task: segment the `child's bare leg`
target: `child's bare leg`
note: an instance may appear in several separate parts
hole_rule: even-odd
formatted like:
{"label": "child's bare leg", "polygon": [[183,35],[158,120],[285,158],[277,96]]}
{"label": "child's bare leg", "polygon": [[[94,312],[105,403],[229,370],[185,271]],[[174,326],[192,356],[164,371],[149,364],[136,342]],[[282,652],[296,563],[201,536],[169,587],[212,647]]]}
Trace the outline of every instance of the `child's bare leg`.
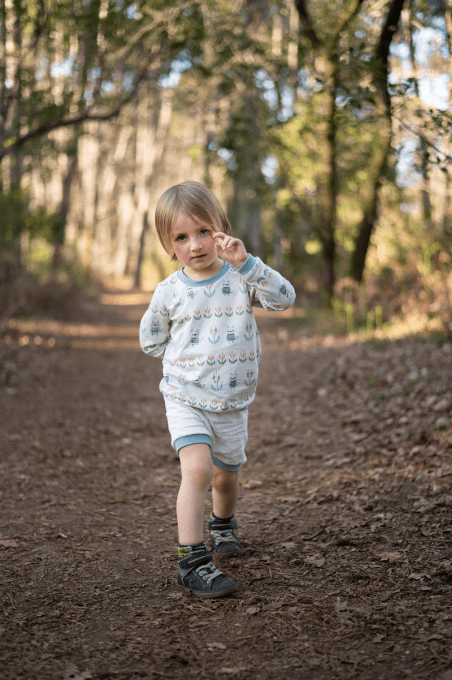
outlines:
{"label": "child's bare leg", "polygon": [[185,592],[191,592],[200,597],[220,597],[235,592],[237,584],[227,576],[217,569],[211,561],[212,556],[203,542],[203,525],[206,495],[212,480],[212,462],[209,445],[205,444],[192,444],[179,450],[182,475],[182,479],[177,501],[177,512],[179,536],[178,582],[178,587]]}
{"label": "child's bare leg", "polygon": [[233,517],[238,497],[239,487],[239,471],[226,471],[214,465],[213,470],[213,477],[212,481],[213,511],[209,520],[209,532],[213,547],[214,552],[219,555],[226,556],[241,555],[244,551],[242,544],[233,531],[238,527]]}
{"label": "child's bare leg", "polygon": [[177,500],[177,514],[179,541],[180,545],[195,545],[203,542],[203,527],[206,496],[212,480],[212,463],[209,445],[200,443],[189,445],[180,449],[179,454],[181,467],[182,479]]}
{"label": "child's bare leg", "polygon": [[213,509],[214,515],[218,518],[230,518],[234,513],[236,504],[238,499],[239,489],[239,471],[226,471],[214,465],[213,468],[212,488]]}

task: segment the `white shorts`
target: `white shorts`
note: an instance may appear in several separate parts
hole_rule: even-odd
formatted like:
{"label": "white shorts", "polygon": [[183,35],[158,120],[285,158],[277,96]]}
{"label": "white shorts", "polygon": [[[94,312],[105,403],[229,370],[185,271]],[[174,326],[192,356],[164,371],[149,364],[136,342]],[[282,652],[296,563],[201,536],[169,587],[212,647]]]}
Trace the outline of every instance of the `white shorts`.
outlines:
{"label": "white shorts", "polygon": [[171,444],[178,451],[185,446],[197,443],[207,443],[210,447],[213,464],[227,471],[236,471],[240,469],[242,464],[246,462],[245,447],[248,437],[247,427],[248,423],[248,409],[217,413],[203,410],[184,404],[165,399],[166,412],[171,439]]}

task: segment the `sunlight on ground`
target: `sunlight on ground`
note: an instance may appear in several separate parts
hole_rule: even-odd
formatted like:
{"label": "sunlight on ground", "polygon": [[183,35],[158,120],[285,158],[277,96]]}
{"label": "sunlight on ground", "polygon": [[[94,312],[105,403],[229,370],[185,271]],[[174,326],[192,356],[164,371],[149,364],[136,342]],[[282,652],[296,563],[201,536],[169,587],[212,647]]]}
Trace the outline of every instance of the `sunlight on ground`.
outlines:
{"label": "sunlight on ground", "polygon": [[47,321],[11,321],[8,325],[8,330],[0,340],[0,344],[10,344],[17,343],[22,346],[32,345],[53,347],[62,345],[77,349],[115,349],[120,350],[125,349],[140,350],[137,326],[119,326],[76,324],[68,324],[63,322]]}
{"label": "sunlight on ground", "polygon": [[[443,327],[440,318],[429,319],[426,314],[420,313],[418,314],[411,314],[406,317],[395,322],[386,324],[380,329],[376,329],[371,331],[363,330],[345,335],[336,335],[323,331],[316,333],[315,336],[309,337],[304,336],[289,343],[289,350],[296,351],[314,345],[332,346],[349,345],[366,342],[370,340],[387,341],[394,341],[411,336],[420,336],[443,332]],[[281,339],[287,339],[288,336],[287,331],[281,331],[280,334]]]}
{"label": "sunlight on ground", "polygon": [[101,294],[98,299],[101,307],[109,308],[114,312],[115,308],[121,308],[121,322],[124,318],[125,306],[137,313],[137,320],[132,323],[122,323],[115,325],[100,323],[83,323],[69,322],[45,319],[11,319],[6,325],[5,331],[1,341],[5,344],[17,343],[22,346],[33,345],[39,345],[51,347],[64,345],[76,349],[89,349],[140,350],[138,338],[139,318],[144,311],[150,299],[149,294],[141,293],[119,293]]}
{"label": "sunlight on ground", "polygon": [[[53,347],[58,346],[68,346],[75,349],[140,350],[138,335],[139,321],[151,299],[151,294],[146,292],[117,291],[101,294],[98,299],[101,310],[118,314],[119,323],[115,325],[107,323],[80,323],[43,319],[11,319],[5,324],[0,343],[7,344],[17,343],[22,346],[32,345]],[[303,308],[292,308],[279,312],[269,312],[256,307],[254,312],[257,319],[266,319],[275,323],[274,330],[269,332],[271,349],[280,350],[284,342],[284,350],[297,351],[316,346],[336,346],[367,342],[371,340],[397,340],[410,335],[418,335],[442,331],[440,319],[429,319],[427,315],[419,311],[410,314],[395,323],[386,324],[380,329],[369,331],[363,329],[349,334],[339,334],[334,322],[326,314]],[[285,327],[285,323],[292,320],[295,324],[293,328]]]}
{"label": "sunlight on ground", "polygon": [[151,298],[151,294],[147,292],[134,292],[132,293],[104,293],[99,296],[99,302],[104,305],[112,305],[123,306],[149,304]]}

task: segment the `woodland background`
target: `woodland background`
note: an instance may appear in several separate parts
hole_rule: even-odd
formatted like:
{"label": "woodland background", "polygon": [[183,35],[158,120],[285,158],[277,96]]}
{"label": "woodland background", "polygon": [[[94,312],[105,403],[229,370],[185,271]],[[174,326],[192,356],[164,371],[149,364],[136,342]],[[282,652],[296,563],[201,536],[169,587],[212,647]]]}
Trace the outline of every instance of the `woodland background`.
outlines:
{"label": "woodland background", "polygon": [[242,0],[224,1],[100,0],[5,0],[0,9],[0,308],[3,319],[55,308],[78,287],[89,288],[93,281],[150,289],[175,266],[159,246],[152,226],[156,198],[170,185],[191,177],[210,185],[224,203],[235,230],[250,250],[287,274],[312,307],[329,305],[340,328],[378,330],[384,323],[420,331],[452,334],[452,257],[451,72],[452,8],[445,0],[338,0]]}
{"label": "woodland background", "polygon": [[[451,71],[452,3],[441,0],[135,0],[2,0],[0,14],[0,680],[129,680],[233,678],[239,680],[452,680],[452,464],[452,258]],[[174,505],[180,480],[179,462],[170,445],[159,387],[162,365],[140,352],[137,330],[155,284],[176,267],[157,243],[153,221],[156,199],[168,186],[189,177],[209,184],[225,205],[234,229],[250,250],[283,272],[297,287],[297,306],[280,314],[255,310],[263,347],[256,401],[250,411],[247,463],[243,469],[237,515],[245,558],[219,567],[240,584],[236,595],[203,602],[176,591],[177,531]]]}

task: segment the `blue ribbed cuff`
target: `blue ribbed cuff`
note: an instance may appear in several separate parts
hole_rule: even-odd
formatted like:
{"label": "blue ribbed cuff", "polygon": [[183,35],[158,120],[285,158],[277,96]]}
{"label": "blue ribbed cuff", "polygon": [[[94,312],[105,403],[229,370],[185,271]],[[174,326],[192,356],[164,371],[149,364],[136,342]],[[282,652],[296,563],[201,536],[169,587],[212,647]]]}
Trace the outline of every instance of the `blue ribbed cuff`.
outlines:
{"label": "blue ribbed cuff", "polygon": [[209,436],[204,434],[195,434],[181,437],[175,440],[174,447],[178,453],[180,449],[184,447],[189,445],[202,443],[207,444],[211,449],[212,445],[211,440]]}
{"label": "blue ribbed cuff", "polygon": [[226,471],[232,471],[230,472],[239,471],[241,468],[241,464],[226,464],[211,453],[211,456],[213,464],[217,467]]}
{"label": "blue ribbed cuff", "polygon": [[[206,444],[212,449],[212,443],[210,437],[204,434],[195,434],[193,435],[184,436],[175,440],[174,447],[177,453],[184,447],[195,444]],[[225,463],[211,453],[211,458],[214,465],[226,471],[239,471],[241,468],[241,464],[229,464]]]}
{"label": "blue ribbed cuff", "polygon": [[238,270],[240,274],[245,275],[249,273],[251,271],[255,264],[256,260],[256,258],[250,254],[249,254],[247,259],[245,263]]}

